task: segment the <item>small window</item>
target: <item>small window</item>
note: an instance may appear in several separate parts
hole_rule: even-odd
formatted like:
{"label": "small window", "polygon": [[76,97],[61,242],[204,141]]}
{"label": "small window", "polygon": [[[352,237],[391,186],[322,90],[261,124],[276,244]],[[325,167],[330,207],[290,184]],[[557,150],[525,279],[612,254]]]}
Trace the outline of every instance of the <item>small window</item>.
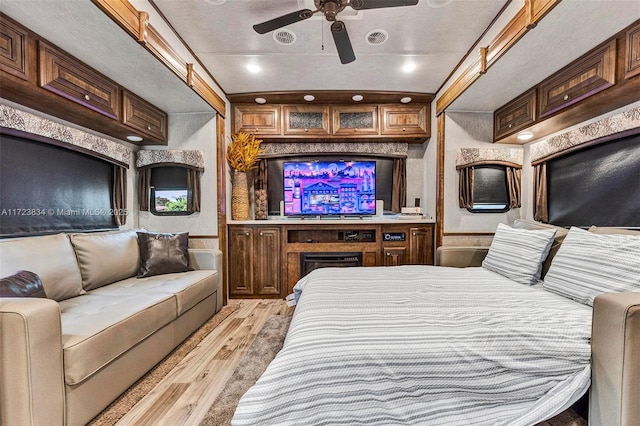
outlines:
{"label": "small window", "polygon": [[466,209],[473,213],[492,213],[505,212],[509,210],[509,195],[507,181],[506,168],[502,166],[486,165],[488,166],[476,166],[474,171],[473,200],[473,207]]}
{"label": "small window", "polygon": [[168,166],[153,168],[151,176],[150,210],[152,214],[162,216],[191,215],[193,211],[189,210],[191,194],[187,186],[187,169],[182,167]]}

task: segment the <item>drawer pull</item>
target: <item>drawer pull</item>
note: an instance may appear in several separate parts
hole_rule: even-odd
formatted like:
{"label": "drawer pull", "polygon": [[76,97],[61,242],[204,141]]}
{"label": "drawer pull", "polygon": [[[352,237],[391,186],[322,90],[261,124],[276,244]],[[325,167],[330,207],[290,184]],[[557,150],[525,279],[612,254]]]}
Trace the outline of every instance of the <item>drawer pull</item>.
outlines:
{"label": "drawer pull", "polygon": [[245,236],[249,236],[249,232],[245,232]]}
{"label": "drawer pull", "polygon": [[569,95],[565,95],[563,99],[565,100],[563,101],[567,101],[569,99]]}
{"label": "drawer pull", "polygon": [[153,128],[151,126],[147,126],[147,130],[151,130]]}
{"label": "drawer pull", "polygon": [[402,130],[404,133],[406,130],[406,128],[403,127]]}
{"label": "drawer pull", "polygon": [[512,128],[513,126],[512,122],[511,124],[508,125],[508,128]]}
{"label": "drawer pull", "polygon": [[308,129],[306,128],[305,127],[304,132],[308,132]]}
{"label": "drawer pull", "polygon": [[89,95],[87,94],[85,94],[84,97],[85,100],[89,101],[91,99]]}
{"label": "drawer pull", "polygon": [[358,128],[356,128],[355,127],[354,132],[357,132],[358,130]]}
{"label": "drawer pull", "polygon": [[263,236],[263,232],[260,232],[259,235],[262,236]]}

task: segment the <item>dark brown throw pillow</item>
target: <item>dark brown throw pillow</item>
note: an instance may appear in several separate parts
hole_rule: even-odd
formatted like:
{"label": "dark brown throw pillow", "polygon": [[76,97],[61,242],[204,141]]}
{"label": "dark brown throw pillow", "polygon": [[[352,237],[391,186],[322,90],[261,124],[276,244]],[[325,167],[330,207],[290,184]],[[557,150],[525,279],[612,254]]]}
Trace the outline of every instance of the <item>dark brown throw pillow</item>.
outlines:
{"label": "dark brown throw pillow", "polygon": [[189,271],[194,269],[189,267],[188,249],[188,232],[175,234],[165,233],[157,233],[137,232],[141,262],[139,271],[137,277],[141,278],[156,275]]}
{"label": "dark brown throw pillow", "polygon": [[38,275],[32,272],[22,270],[11,276],[0,279],[0,297],[32,297],[45,298],[47,297],[41,280]]}

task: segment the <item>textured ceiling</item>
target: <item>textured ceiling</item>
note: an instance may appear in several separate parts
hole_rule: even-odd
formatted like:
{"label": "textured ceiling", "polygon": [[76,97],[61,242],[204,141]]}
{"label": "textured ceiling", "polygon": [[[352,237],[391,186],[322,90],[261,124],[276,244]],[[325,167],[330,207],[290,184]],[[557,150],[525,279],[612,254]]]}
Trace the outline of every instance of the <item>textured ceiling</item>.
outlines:
{"label": "textured ceiling", "polygon": [[[422,0],[415,6],[353,12],[348,8],[339,15],[347,26],[357,59],[352,64],[340,65],[327,22],[316,17],[287,26],[296,36],[296,43],[286,46],[276,43],[270,33],[261,36],[252,30],[253,25],[308,6],[311,0],[155,0],[130,0],[135,7],[157,15],[154,4],[228,94],[262,91],[348,90],[402,91],[434,93],[509,0]],[[88,0],[0,0],[0,10],[147,100],[170,113],[211,112],[212,108]],[[492,111],[636,20],[640,18],[640,0],[564,0],[450,107],[455,110]],[[385,30],[390,38],[383,44],[374,47],[365,41],[365,35],[372,30]],[[417,69],[412,73],[404,73],[400,68],[407,62],[413,62]],[[254,75],[245,69],[248,63],[259,65],[263,71]],[[509,10],[521,7],[525,0],[512,0]]]}

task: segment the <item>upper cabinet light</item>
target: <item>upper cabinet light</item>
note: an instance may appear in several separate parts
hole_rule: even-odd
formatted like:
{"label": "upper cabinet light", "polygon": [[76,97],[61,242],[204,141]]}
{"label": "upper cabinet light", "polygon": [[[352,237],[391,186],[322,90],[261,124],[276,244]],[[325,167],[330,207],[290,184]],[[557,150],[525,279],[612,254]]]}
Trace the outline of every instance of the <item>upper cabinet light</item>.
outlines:
{"label": "upper cabinet light", "polygon": [[311,95],[304,95],[303,99],[306,101],[310,102],[314,100],[315,100],[315,96]]}
{"label": "upper cabinet light", "polygon": [[135,135],[129,135],[125,137],[127,138],[126,139],[132,142],[139,142],[143,140],[143,138],[139,136]]}
{"label": "upper cabinet light", "polygon": [[532,132],[528,131],[524,131],[517,135],[517,138],[522,141],[526,141],[531,139],[534,136]]}
{"label": "upper cabinet light", "polygon": [[247,66],[247,70],[252,73],[257,73],[261,71],[261,67],[255,64],[248,64]]}
{"label": "upper cabinet light", "polygon": [[259,104],[264,104],[268,101],[266,99],[261,97],[257,97],[256,99],[255,97],[255,102]]}
{"label": "upper cabinet light", "polygon": [[363,100],[363,96],[361,95],[353,95],[352,98],[353,101],[358,102]]}
{"label": "upper cabinet light", "polygon": [[400,99],[400,102],[406,104],[406,103],[410,103],[412,100],[412,98],[410,97],[404,97]]}

